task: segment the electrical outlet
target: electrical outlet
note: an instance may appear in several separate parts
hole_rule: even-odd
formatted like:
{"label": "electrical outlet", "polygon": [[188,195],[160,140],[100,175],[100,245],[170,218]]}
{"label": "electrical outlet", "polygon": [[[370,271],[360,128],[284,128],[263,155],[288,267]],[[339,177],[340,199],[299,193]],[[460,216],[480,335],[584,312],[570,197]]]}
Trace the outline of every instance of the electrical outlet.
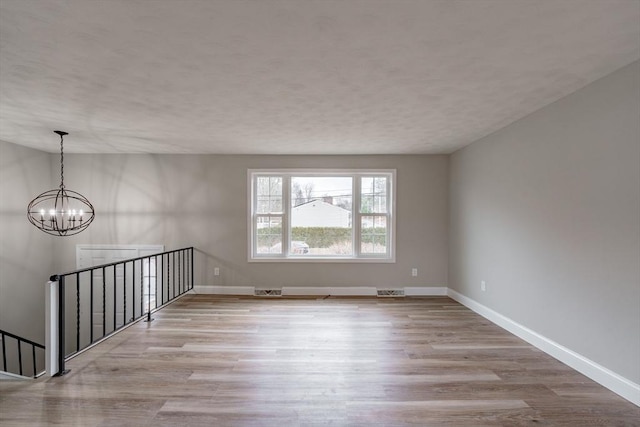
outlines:
{"label": "electrical outlet", "polygon": [[215,269],[214,267],[214,276],[219,276],[220,274],[220,269],[216,267]]}
{"label": "electrical outlet", "polygon": [[418,275],[418,269],[416,268],[412,268],[411,273],[413,277],[417,277]]}
{"label": "electrical outlet", "polygon": [[482,291],[486,291],[486,283],[483,279],[480,283],[480,286]]}

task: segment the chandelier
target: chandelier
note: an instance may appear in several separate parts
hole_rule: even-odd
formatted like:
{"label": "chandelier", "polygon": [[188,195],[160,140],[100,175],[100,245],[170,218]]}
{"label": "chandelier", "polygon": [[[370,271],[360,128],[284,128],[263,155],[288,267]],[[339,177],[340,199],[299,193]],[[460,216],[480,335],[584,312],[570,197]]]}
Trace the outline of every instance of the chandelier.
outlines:
{"label": "chandelier", "polygon": [[59,188],[44,192],[30,202],[27,209],[27,215],[30,222],[45,233],[58,236],[71,236],[79,233],[89,226],[95,217],[94,208],[87,198],[77,192],[66,189],[64,184],[63,143],[63,137],[69,133],[61,131],[53,131],[60,136],[60,171],[61,180]]}

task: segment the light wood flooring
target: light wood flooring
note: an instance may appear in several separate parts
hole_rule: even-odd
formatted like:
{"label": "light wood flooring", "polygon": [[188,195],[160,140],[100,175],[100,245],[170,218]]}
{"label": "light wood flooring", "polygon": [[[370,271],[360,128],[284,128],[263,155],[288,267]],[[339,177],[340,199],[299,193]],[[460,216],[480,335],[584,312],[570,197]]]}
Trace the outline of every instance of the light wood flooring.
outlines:
{"label": "light wood flooring", "polygon": [[44,378],[26,383],[0,382],[0,426],[62,425],[67,426],[400,426],[407,425],[430,426],[640,426],[640,409],[447,297],[421,298],[255,298],[188,295],[155,314],[152,323],[141,322],[68,362],[69,374],[56,378]]}

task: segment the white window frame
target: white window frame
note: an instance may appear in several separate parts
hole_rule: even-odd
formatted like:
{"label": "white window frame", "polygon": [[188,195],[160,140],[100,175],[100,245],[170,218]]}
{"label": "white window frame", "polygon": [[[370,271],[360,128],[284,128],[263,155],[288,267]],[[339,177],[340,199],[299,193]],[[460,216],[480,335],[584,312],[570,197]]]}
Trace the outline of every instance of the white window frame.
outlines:
{"label": "white window frame", "polygon": [[[247,173],[248,239],[248,262],[320,262],[395,263],[396,243],[396,169],[249,169]],[[325,177],[352,177],[352,233],[353,251],[351,255],[303,255],[289,254],[289,236],[291,232],[291,178],[300,176]],[[282,254],[256,254],[257,219],[257,194],[256,187],[257,177],[273,176],[282,177],[282,196],[283,212],[275,214],[282,217]],[[387,251],[383,253],[361,253],[361,217],[373,215],[360,212],[361,204],[361,190],[360,185],[362,177],[378,177],[387,176],[387,213],[374,215],[386,215],[387,221]]]}

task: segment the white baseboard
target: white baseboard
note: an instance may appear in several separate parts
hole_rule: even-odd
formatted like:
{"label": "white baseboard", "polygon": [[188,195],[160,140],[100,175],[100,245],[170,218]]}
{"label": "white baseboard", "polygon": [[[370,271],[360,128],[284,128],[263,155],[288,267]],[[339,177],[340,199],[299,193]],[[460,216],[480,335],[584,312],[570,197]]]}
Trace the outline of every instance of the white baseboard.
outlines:
{"label": "white baseboard", "polygon": [[[327,295],[342,296],[376,296],[376,287],[281,287],[282,296],[323,296]],[[202,294],[237,295],[254,295],[257,287],[251,286],[194,286],[195,293]]]}
{"label": "white baseboard", "polygon": [[206,294],[229,295],[254,295],[255,287],[249,286],[211,286],[197,285],[193,287],[196,294]]}
{"label": "white baseboard", "polygon": [[449,288],[447,295],[492,322],[524,340],[612,391],[640,407],[640,385],[629,380],[577,353],[551,340],[487,307]]}
{"label": "white baseboard", "polygon": [[[324,296],[328,295],[337,296],[377,296],[377,287],[339,287],[335,286],[315,287],[285,287],[280,288],[283,296]],[[210,286],[196,285],[193,290],[199,294],[239,295],[254,295],[256,287],[250,286]],[[447,296],[447,287],[402,287],[397,289],[404,290],[405,296]],[[386,287],[383,289],[392,289]]]}
{"label": "white baseboard", "polygon": [[447,287],[404,287],[405,296],[447,296]]}
{"label": "white baseboard", "polygon": [[377,296],[377,291],[375,287],[330,287],[282,287],[282,295],[297,296],[324,296],[328,295],[335,296]]}

